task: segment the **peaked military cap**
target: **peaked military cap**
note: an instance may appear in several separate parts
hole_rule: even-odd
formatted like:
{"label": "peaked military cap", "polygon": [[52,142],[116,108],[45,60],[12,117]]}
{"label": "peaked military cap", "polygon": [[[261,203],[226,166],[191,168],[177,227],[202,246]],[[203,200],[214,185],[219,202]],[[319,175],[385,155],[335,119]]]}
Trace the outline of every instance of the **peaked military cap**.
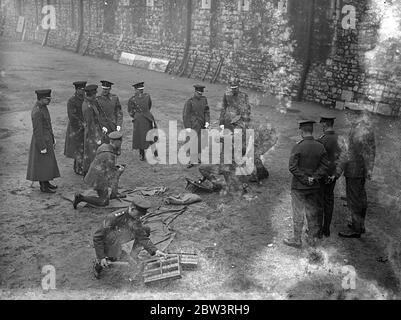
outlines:
{"label": "peaked military cap", "polygon": [[204,92],[205,86],[197,84],[194,85],[195,91],[201,92]]}
{"label": "peaked military cap", "polygon": [[94,84],[90,84],[92,85],[88,85],[85,87],[85,91],[87,92],[94,91],[98,89],[98,86]]}
{"label": "peaked military cap", "polygon": [[114,83],[104,80],[100,81],[102,85],[102,88],[109,89],[113,86],[111,85],[114,85]]}
{"label": "peaked military cap", "polygon": [[323,115],[322,117],[321,115],[320,123],[325,122],[335,122],[333,121],[337,118],[336,117],[327,115]]}
{"label": "peaked military cap", "polygon": [[72,84],[74,85],[76,89],[84,89],[86,86],[87,82],[85,81],[77,81]]}
{"label": "peaked military cap", "polygon": [[313,129],[313,124],[317,123],[316,122],[312,120],[301,120],[297,123],[299,123],[299,127],[300,129],[306,127],[312,127]]}
{"label": "peaked military cap", "polygon": [[148,201],[138,196],[134,196],[133,199],[132,204],[138,208],[144,210],[149,210],[147,209],[151,208],[152,204]]}
{"label": "peaked military cap", "polygon": [[36,90],[35,92],[37,96],[37,99],[47,98],[51,98],[51,94],[52,90],[50,89],[43,89],[39,90]]}
{"label": "peaked military cap", "polygon": [[139,82],[137,83],[136,83],[132,86],[136,89],[144,89],[144,82]]}
{"label": "peaked military cap", "polygon": [[121,132],[115,131],[113,133],[112,131],[109,135],[109,138],[112,140],[118,140],[122,139],[123,136]]}

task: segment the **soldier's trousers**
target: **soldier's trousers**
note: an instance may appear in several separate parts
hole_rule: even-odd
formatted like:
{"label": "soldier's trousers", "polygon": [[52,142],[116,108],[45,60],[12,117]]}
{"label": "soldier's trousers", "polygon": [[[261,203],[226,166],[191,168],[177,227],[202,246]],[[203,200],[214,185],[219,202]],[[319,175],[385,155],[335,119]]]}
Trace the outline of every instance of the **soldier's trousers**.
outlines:
{"label": "soldier's trousers", "polygon": [[109,203],[109,195],[108,188],[103,188],[105,189],[97,189],[96,191],[98,195],[98,197],[86,196],[81,196],[82,201],[83,201],[96,206],[103,207],[107,206]]}
{"label": "soldier's trousers", "polygon": [[321,190],[322,194],[323,208],[323,214],[320,219],[320,224],[323,231],[330,231],[330,225],[331,225],[334,206],[334,191],[336,183],[337,182],[335,182],[327,184],[323,184]]}
{"label": "soldier's trousers", "polygon": [[365,228],[365,220],[367,208],[367,196],[365,188],[365,178],[350,178],[346,177],[346,191],[348,208],[349,208],[351,212],[352,222],[352,226],[355,231],[359,233],[363,232]]}
{"label": "soldier's trousers", "polygon": [[302,235],[302,231],[305,217],[306,217],[308,229],[308,236],[312,239],[317,237],[320,229],[320,218],[319,218],[322,214],[323,208],[322,206],[321,193],[320,189],[304,190],[300,190],[292,189],[291,193],[292,201],[293,217],[294,237],[296,241],[301,241]]}

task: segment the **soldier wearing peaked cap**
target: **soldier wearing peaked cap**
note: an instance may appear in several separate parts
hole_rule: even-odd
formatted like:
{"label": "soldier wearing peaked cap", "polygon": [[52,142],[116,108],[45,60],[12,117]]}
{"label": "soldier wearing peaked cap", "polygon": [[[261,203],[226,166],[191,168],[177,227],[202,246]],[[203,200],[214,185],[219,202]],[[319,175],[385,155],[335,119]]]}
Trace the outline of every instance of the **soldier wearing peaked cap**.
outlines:
{"label": "soldier wearing peaked cap", "polygon": [[54,150],[56,143],[52,128],[51,119],[50,114],[47,107],[50,103],[51,99],[51,90],[49,89],[35,91],[37,97],[37,101],[32,111],[31,115],[33,128],[33,132],[30,149],[27,173],[27,180],[34,181],[39,181],[40,185],[40,190],[45,193],[55,193],[56,186],[51,184],[49,181],[61,176],[60,175]]}
{"label": "soldier wearing peaked cap", "polygon": [[350,110],[346,110],[346,116],[347,122],[352,126],[348,138],[348,148],[341,153],[337,170],[336,177],[339,178],[343,172],[346,180],[346,191],[348,207],[351,212],[352,223],[348,225],[350,232],[340,232],[339,236],[345,238],[360,238],[365,232],[365,221],[368,204],[366,189],[366,182],[371,179],[374,167],[376,152],[376,144],[375,135],[368,113]]}
{"label": "soldier wearing peaked cap", "polygon": [[115,84],[109,81],[103,80],[101,81],[102,87],[102,91],[101,95],[97,97],[99,105],[104,112],[107,120],[107,128],[109,133],[113,131],[120,131],[122,126],[123,120],[123,114],[121,105],[119,99],[116,94],[111,94],[112,86]]}
{"label": "soldier wearing peaked cap", "polygon": [[285,239],[283,244],[298,248],[302,247],[302,232],[305,214],[309,230],[308,239],[308,243],[312,246],[316,245],[316,240],[319,236],[320,226],[319,224],[323,210],[321,201],[320,180],[327,175],[327,171],[329,164],[326,151],[321,143],[317,142],[313,136],[313,127],[314,121],[305,120],[299,123],[302,139],[292,150],[289,162],[289,170],[293,176],[292,178],[291,191],[293,215],[293,219],[294,235],[292,239]]}
{"label": "soldier wearing peaked cap", "polygon": [[67,105],[67,112],[69,121],[66,134],[64,154],[66,157],[74,159],[74,171],[76,174],[83,175],[83,164],[84,142],[84,136],[85,130],[83,114],[82,109],[82,105],[84,101],[85,93],[86,81],[78,81],[73,83],[75,87],[75,92],[74,96],[69,99]]}
{"label": "soldier wearing peaked cap", "polygon": [[[127,196],[118,193],[118,188],[119,178],[125,169],[125,165],[117,165],[117,156],[121,155],[122,134],[119,132],[112,132],[109,136],[110,143],[102,144],[97,150],[95,159],[91,164],[89,170],[84,179],[85,183],[96,191],[99,197],[93,197],[85,196],[76,192],[73,204],[74,209],[77,209],[77,207],[80,202],[85,202],[100,207],[104,207],[108,205],[110,199],[122,198]],[[111,188],[111,193],[109,196],[109,188]]]}
{"label": "soldier wearing peaked cap", "polygon": [[[132,118],[133,126],[133,137],[132,146],[133,150],[139,150],[140,160],[145,162],[145,151],[148,147],[154,143],[151,141],[147,141],[146,137],[149,131],[157,128],[154,116],[151,112],[152,102],[150,94],[144,92],[144,82],[139,82],[132,85],[135,91],[133,96],[129,99],[128,104],[128,112]],[[157,149],[154,153],[155,157],[158,157]]]}
{"label": "soldier wearing peaked cap", "polygon": [[108,122],[105,114],[99,105],[96,97],[98,86],[93,84],[85,86],[85,96],[82,108],[85,129],[84,132],[84,146],[83,169],[83,175],[86,175],[92,162],[96,155],[97,150],[102,143],[107,143],[109,142],[107,134],[110,132],[108,128]]}
{"label": "soldier wearing peaked cap", "polygon": [[323,200],[323,206],[324,210],[323,214],[323,218],[321,222],[321,233],[328,238],[330,235],[330,228],[334,206],[334,190],[336,183],[336,168],[341,152],[338,142],[338,136],[334,130],[334,122],[336,118],[328,115],[322,116],[320,121],[323,131],[323,135],[317,140],[322,143],[327,153],[329,162],[329,166],[326,177],[321,181],[321,188]]}
{"label": "soldier wearing peaked cap", "polygon": [[192,130],[196,132],[197,136],[197,154],[191,154],[191,159],[188,168],[192,168],[193,163],[197,163],[201,152],[203,147],[202,142],[202,133],[202,129],[207,129],[210,125],[210,111],[207,99],[204,95],[203,97],[205,86],[196,84],[194,86],[195,90],[194,94],[185,104],[183,112],[183,123],[188,133]]}
{"label": "soldier wearing peaked cap", "polygon": [[94,233],[93,241],[96,254],[96,259],[93,270],[95,278],[99,279],[102,271],[109,266],[109,262],[114,262],[122,258],[122,245],[134,240],[139,244],[151,255],[166,256],[166,254],[159,250],[156,247],[149,238],[150,234],[150,228],[142,224],[141,218],[147,214],[147,210],[151,207],[151,203],[143,199],[136,197],[129,208],[118,213],[113,214],[104,220],[101,227]]}
{"label": "soldier wearing peaked cap", "polygon": [[234,131],[234,129],[248,129],[251,118],[251,108],[248,95],[245,93],[240,91],[239,87],[240,83],[238,77],[236,76],[230,79],[230,91],[226,92],[223,97],[222,108],[220,116],[220,126],[222,130],[227,129]]}

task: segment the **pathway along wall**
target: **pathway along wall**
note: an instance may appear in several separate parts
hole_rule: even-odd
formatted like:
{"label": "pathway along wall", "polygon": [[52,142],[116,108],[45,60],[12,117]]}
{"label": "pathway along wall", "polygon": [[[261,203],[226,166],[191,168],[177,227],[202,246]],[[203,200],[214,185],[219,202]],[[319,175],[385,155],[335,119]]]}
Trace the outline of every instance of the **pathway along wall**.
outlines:
{"label": "pathway along wall", "polygon": [[[4,37],[22,39],[22,34],[16,32],[18,16],[25,16],[25,40],[42,43],[46,33],[41,26],[43,6],[47,3],[54,6],[56,14],[56,29],[49,32],[47,45],[103,58],[118,59],[122,51],[171,60],[170,71],[197,79],[213,80],[219,61],[225,58],[217,78],[218,82],[227,82],[236,72],[241,79],[242,86],[284,97],[298,98],[319,103],[334,108],[364,108],[380,114],[400,116],[401,87],[400,53],[400,29],[398,20],[401,16],[401,4],[388,4],[380,0],[329,0],[325,1],[309,0],[156,0],[72,1],[68,0],[44,1],[2,0],[1,5]],[[355,8],[355,21],[352,17]]]}

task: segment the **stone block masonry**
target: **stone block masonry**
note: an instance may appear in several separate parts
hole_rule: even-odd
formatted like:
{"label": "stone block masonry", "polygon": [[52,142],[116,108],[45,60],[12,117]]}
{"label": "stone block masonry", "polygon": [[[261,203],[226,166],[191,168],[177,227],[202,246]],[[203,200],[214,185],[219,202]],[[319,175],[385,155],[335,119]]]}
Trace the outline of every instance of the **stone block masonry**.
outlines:
{"label": "stone block masonry", "polygon": [[[401,103],[401,47],[401,32],[399,26],[392,23],[401,17],[401,3],[389,3],[378,0],[339,0],[316,1],[312,17],[308,11],[309,0],[287,0],[287,11],[281,11],[280,0],[248,0],[246,7],[238,4],[244,0],[212,0],[211,8],[203,9],[201,0],[155,0],[150,8],[145,0],[111,1],[81,0],[77,1],[63,0],[39,1],[3,0],[1,4],[1,32],[5,38],[21,40],[22,34],[16,32],[18,17],[22,15],[25,19],[24,40],[42,43],[46,33],[42,26],[42,7],[47,4],[54,6],[56,15],[56,29],[50,30],[47,45],[97,57],[118,60],[123,51],[172,61],[170,69],[177,71],[186,56],[189,62],[181,73],[194,79],[211,80],[222,57],[224,61],[217,81],[226,83],[235,74],[239,75],[243,87],[262,91],[282,97],[294,98],[301,95],[303,99],[339,109],[346,107],[364,108],[370,111],[390,116],[399,116]],[[393,25],[392,36],[385,33],[389,25]],[[302,73],[306,73],[305,82],[301,81]],[[354,9],[354,13],[343,9],[350,7]],[[311,33],[311,45],[306,41]]]}

